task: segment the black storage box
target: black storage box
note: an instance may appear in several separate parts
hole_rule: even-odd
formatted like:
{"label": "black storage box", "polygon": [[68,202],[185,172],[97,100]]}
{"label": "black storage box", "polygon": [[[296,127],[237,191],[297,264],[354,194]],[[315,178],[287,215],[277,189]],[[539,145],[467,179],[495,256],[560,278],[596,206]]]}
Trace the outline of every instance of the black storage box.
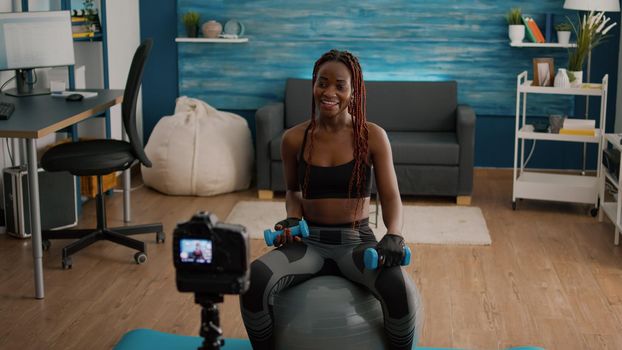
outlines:
{"label": "black storage box", "polygon": [[[76,182],[74,176],[67,172],[46,172],[39,168],[39,189],[41,224],[41,230],[60,229],[77,225],[77,215]],[[4,206],[6,222],[6,233],[19,238],[26,238],[31,236],[30,211],[27,170],[23,167],[10,167],[3,170],[4,191]]]}

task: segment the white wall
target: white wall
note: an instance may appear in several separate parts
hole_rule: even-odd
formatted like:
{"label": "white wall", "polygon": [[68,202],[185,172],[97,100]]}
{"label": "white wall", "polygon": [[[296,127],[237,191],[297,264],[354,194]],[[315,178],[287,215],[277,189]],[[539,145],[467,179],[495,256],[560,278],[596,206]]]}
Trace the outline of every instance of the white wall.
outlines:
{"label": "white wall", "polygon": [[29,0],[28,4],[29,10],[30,11],[41,11],[56,10],[60,9],[60,0]]}
{"label": "white wall", "polygon": [[[108,50],[109,80],[109,87],[115,89],[124,89],[133,55],[140,42],[139,4],[139,0],[106,0],[107,20]],[[112,138],[121,139],[121,125],[122,125],[120,108],[118,105],[115,109],[111,110],[111,114]],[[137,112],[137,120],[139,123],[139,135],[142,135],[142,98],[139,96]]]}
{"label": "white wall", "polygon": [[[74,42],[75,67],[84,67],[84,77],[79,78],[76,73],[76,88],[103,88],[103,50],[101,42]],[[79,124],[78,128],[79,136],[83,138],[101,138],[105,137],[105,120],[102,118],[91,118]],[[82,81],[84,85],[80,83]]]}

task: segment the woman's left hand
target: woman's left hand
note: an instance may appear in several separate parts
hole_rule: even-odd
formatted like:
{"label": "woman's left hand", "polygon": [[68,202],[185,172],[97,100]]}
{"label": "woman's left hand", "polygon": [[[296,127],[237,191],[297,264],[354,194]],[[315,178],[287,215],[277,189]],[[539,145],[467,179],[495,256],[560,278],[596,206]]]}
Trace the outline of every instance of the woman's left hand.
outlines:
{"label": "woman's left hand", "polygon": [[405,245],[403,237],[399,235],[387,233],[384,236],[377,245],[377,249],[379,256],[383,257],[383,267],[400,266],[404,255],[404,247]]}

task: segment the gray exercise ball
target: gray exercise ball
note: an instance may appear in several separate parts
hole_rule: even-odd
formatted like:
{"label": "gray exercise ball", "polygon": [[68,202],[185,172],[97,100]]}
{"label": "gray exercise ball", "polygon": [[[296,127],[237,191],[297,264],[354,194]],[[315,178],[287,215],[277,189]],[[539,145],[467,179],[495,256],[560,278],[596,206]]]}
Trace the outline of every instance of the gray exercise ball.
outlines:
{"label": "gray exercise ball", "polygon": [[368,290],[341,277],[333,276],[320,276],[275,294],[273,307],[274,321],[274,331],[277,350],[315,350],[319,349],[328,350],[334,349],[338,350],[389,349],[384,331],[383,322],[383,315],[380,303]]}

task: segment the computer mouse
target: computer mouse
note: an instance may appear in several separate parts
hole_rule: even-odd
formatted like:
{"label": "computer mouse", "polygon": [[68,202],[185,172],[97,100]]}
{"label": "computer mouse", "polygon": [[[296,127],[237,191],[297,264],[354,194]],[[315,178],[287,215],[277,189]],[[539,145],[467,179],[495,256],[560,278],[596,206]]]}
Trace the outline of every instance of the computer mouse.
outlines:
{"label": "computer mouse", "polygon": [[81,101],[83,99],[83,95],[79,94],[71,94],[66,97],[66,101],[76,102],[77,101]]}

